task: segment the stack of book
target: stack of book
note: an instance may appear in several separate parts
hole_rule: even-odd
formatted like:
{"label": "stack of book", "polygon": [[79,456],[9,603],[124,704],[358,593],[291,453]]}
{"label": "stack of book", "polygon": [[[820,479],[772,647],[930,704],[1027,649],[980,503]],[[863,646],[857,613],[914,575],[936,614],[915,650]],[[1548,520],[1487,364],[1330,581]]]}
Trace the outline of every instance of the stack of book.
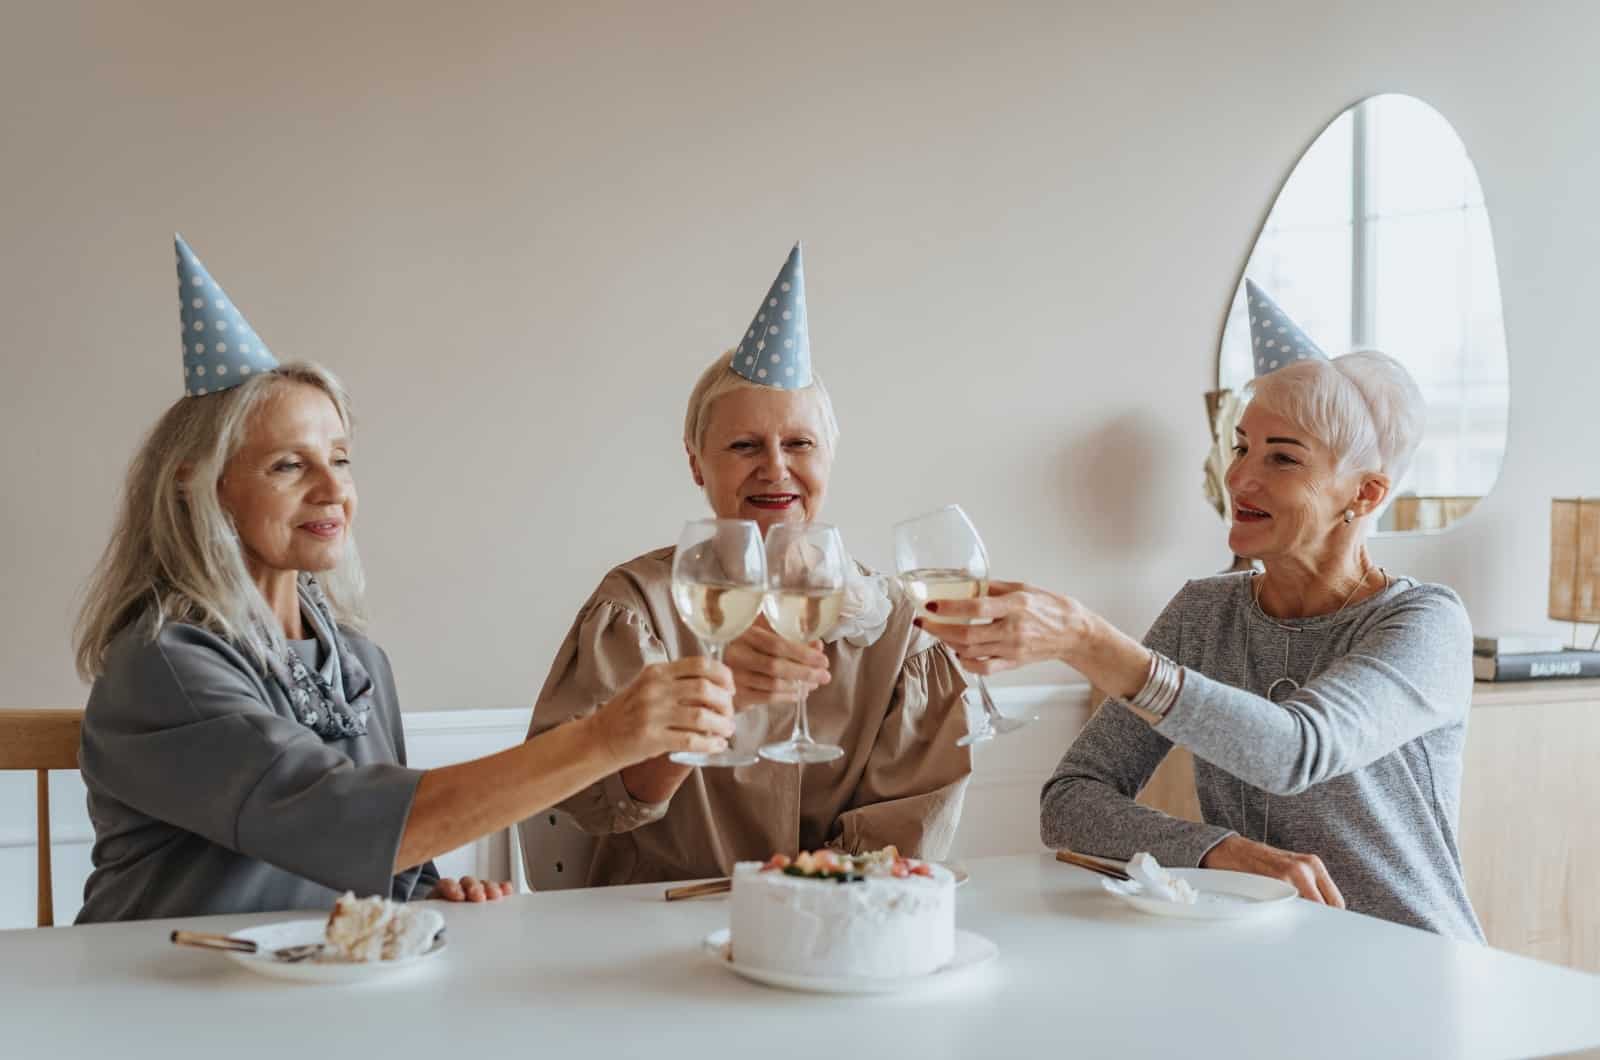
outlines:
{"label": "stack of book", "polygon": [[1515,681],[1560,678],[1600,678],[1600,651],[1566,647],[1559,636],[1532,634],[1511,634],[1495,636],[1475,636],[1473,666],[1475,679],[1483,681]]}

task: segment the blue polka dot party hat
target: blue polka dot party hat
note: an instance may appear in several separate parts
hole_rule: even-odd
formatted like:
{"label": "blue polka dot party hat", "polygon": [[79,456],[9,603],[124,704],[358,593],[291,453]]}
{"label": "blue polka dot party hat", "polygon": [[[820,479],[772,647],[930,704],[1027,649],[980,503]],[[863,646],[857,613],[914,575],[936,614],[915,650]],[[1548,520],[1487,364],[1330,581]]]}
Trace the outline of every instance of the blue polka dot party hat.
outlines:
{"label": "blue polka dot party hat", "polygon": [[182,336],[185,394],[193,396],[216,392],[244,383],[251,375],[277,368],[277,360],[181,236],[175,236]]}
{"label": "blue polka dot party hat", "polygon": [[787,390],[811,386],[812,378],[801,244],[796,243],[743,337],[736,346],[730,365],[732,370],[755,383]]}
{"label": "blue polka dot party hat", "polygon": [[1265,291],[1246,278],[1247,308],[1250,324],[1254,373],[1257,378],[1299,360],[1312,359],[1327,359],[1326,355]]}

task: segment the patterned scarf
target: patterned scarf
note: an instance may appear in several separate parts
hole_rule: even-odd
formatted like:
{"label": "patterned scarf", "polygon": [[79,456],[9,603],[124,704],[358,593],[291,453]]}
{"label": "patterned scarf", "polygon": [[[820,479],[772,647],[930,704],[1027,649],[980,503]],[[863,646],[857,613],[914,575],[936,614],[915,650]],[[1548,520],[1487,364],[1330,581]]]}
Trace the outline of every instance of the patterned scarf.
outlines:
{"label": "patterned scarf", "polygon": [[287,646],[283,657],[271,661],[272,676],[287,694],[297,719],[327,741],[365,735],[374,692],[372,680],[340,632],[325,594],[313,576],[303,573],[296,582],[303,619],[320,646],[323,663],[317,670],[307,667],[293,647]]}

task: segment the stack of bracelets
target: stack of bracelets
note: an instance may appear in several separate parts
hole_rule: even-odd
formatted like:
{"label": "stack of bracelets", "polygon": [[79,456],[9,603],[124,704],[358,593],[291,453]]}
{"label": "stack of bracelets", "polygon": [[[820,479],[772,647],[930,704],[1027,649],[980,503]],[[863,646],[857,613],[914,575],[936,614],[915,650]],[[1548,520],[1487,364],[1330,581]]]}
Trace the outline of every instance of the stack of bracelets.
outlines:
{"label": "stack of bracelets", "polygon": [[1126,701],[1131,706],[1163,718],[1177,698],[1181,685],[1181,667],[1160,652],[1152,651],[1150,669],[1144,684],[1131,700]]}

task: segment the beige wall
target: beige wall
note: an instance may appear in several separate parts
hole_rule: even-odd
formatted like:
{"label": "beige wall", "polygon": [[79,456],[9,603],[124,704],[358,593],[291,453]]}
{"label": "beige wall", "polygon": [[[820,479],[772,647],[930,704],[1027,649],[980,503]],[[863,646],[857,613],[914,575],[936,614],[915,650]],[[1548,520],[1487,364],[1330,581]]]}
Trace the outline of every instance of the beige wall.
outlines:
{"label": "beige wall", "polygon": [[1455,122],[1479,168],[1495,227],[1514,377],[1510,450],[1501,487],[1448,535],[1379,544],[1382,563],[1457,586],[1481,626],[1542,624],[1549,496],[1600,490],[1594,295],[1599,284],[1600,82],[1591,63],[1600,10],[1591,4],[1480,5],[1241,2],[1217,14],[1166,14],[1154,5],[770,5],[699,2],[542,11],[529,4],[212,3],[11,4],[0,49],[0,295],[4,381],[0,442],[0,705],[69,705],[81,700],[67,645],[75,595],[103,543],[120,475],[138,435],[180,391],[169,233],[181,229],[277,353],[321,359],[351,383],[363,421],[357,464],[376,634],[392,654],[411,710],[526,703],[580,601],[609,564],[669,540],[700,507],[676,441],[683,398],[697,368],[741,331],[793,239],[806,239],[815,357],[834,389],[845,433],[828,512],[867,562],[885,562],[893,519],[958,499],[983,527],[1000,571],[1073,591],[1128,627],[1141,630],[1182,580],[1225,563],[1223,532],[1197,489],[1217,329],[1256,226],[1300,150],[1341,107],[1373,91],[1415,93]]}

